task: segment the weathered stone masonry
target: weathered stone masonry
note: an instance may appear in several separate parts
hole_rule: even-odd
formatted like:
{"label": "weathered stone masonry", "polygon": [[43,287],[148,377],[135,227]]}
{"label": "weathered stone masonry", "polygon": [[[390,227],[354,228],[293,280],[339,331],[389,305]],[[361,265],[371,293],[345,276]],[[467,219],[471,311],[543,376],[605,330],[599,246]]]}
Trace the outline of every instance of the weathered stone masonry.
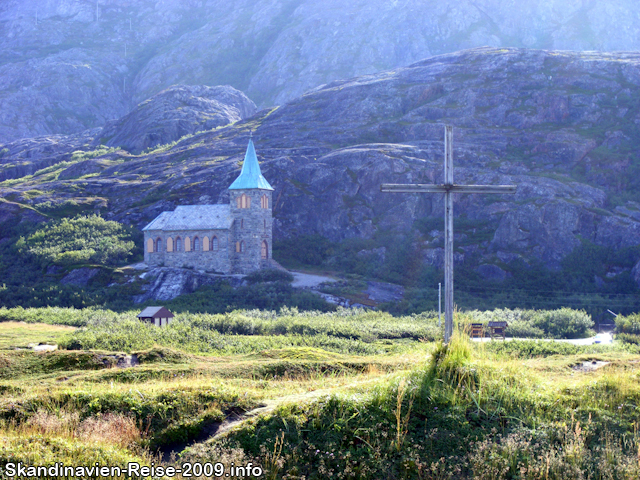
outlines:
{"label": "weathered stone masonry", "polygon": [[143,229],[144,233],[145,261],[148,265],[198,269],[213,272],[246,274],[256,270],[272,267],[272,188],[262,175],[252,141],[250,140],[241,173],[229,188],[230,205],[204,205],[178,206],[174,212],[163,212]]}

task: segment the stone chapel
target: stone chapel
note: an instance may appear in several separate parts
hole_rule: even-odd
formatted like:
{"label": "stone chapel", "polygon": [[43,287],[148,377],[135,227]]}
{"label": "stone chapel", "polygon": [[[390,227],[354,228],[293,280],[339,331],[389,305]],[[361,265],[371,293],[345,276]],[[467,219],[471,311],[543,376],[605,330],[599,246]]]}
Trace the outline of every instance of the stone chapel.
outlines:
{"label": "stone chapel", "polygon": [[260,269],[278,266],[271,260],[272,246],[272,197],[273,189],[262,175],[252,140],[249,141],[240,175],[229,187],[230,205],[192,205],[178,206],[173,212],[163,212],[144,228],[144,258],[147,265],[197,269],[226,274],[246,274]]}

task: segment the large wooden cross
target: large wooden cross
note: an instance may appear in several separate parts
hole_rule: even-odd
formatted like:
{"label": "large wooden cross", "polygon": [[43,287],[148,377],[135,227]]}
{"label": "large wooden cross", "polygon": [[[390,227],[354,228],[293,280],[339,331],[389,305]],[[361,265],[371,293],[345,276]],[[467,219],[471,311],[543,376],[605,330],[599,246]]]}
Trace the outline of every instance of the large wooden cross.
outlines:
{"label": "large wooden cross", "polygon": [[453,332],[453,269],[454,265],[453,258],[453,193],[515,194],[517,186],[513,185],[454,185],[453,180],[453,126],[445,126],[444,184],[440,185],[416,184],[381,184],[381,192],[406,193],[445,193],[445,199],[445,321],[444,342],[448,343]]}

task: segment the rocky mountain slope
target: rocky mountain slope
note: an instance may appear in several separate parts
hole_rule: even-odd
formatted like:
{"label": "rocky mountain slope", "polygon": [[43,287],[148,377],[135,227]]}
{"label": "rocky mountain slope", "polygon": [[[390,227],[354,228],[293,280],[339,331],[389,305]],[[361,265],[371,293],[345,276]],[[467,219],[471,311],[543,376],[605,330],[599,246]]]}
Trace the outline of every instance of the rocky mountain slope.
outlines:
{"label": "rocky mountain slope", "polygon": [[354,0],[347,2],[336,0],[237,0],[230,2],[219,0],[158,1],[152,0],[6,0],[0,3],[0,142],[47,134],[70,134],[97,127],[127,114],[134,106],[173,84],[210,85],[228,84],[247,93],[262,108],[291,101],[309,89],[336,80],[403,66],[433,55],[482,46],[585,50],[636,50],[640,48],[640,13],[634,0],[528,0],[520,3],[509,0]]}
{"label": "rocky mountain slope", "polygon": [[241,92],[229,86],[208,87],[204,86],[181,86],[170,87],[142,103],[127,115],[117,120],[108,122],[96,138],[96,144],[121,147],[132,153],[139,153],[143,150],[177,140],[187,135],[233,123],[253,115],[257,109],[254,103]]}
{"label": "rocky mountain slope", "polygon": [[483,270],[497,279],[504,276],[503,266],[514,260],[538,258],[553,268],[583,240],[619,249],[638,245],[640,237],[640,93],[640,54],[607,54],[483,48],[434,57],[407,67],[333,83],[306,94],[278,108],[267,109],[230,126],[199,133],[140,156],[122,150],[93,148],[98,131],[85,132],[84,136],[48,137],[9,144],[2,147],[5,168],[51,165],[31,175],[0,182],[0,221],[18,221],[20,215],[35,218],[60,209],[101,212],[105,217],[141,227],[159,213],[180,204],[228,202],[227,187],[237,175],[251,129],[265,176],[274,187],[275,236],[281,239],[315,232],[336,242],[349,238],[373,239],[371,250],[363,249],[358,255],[373,262],[382,261],[394,239],[410,239],[419,263],[441,264],[443,200],[439,195],[391,194],[380,192],[380,183],[430,183],[442,181],[443,124],[454,124],[455,182],[466,184],[517,184],[516,196],[459,195],[455,197],[457,261]]}

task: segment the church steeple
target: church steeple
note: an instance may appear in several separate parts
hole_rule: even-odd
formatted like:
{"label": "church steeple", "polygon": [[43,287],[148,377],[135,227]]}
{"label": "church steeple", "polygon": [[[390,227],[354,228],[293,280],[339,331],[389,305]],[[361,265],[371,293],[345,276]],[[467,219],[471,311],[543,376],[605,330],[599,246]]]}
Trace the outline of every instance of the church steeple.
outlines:
{"label": "church steeple", "polygon": [[273,189],[266,179],[262,176],[252,139],[250,139],[246,152],[244,161],[240,175],[236,179],[229,188],[230,190],[251,189],[273,190]]}

